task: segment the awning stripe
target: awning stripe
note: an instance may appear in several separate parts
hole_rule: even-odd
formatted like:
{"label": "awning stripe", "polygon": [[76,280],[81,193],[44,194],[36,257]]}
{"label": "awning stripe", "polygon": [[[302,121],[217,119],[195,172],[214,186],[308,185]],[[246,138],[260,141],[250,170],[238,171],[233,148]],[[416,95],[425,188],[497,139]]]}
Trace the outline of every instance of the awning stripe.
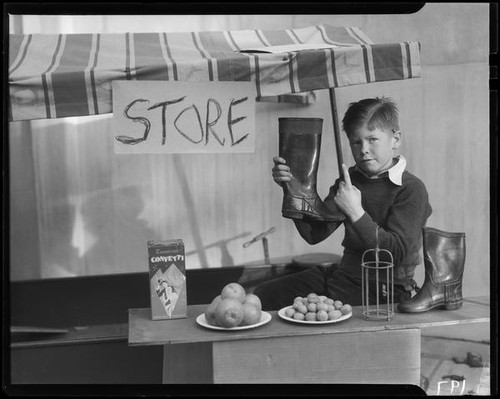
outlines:
{"label": "awning stripe", "polygon": [[408,42],[410,58],[408,62],[411,66],[411,78],[419,77],[421,76],[420,57],[421,46],[419,42]]}
{"label": "awning stripe", "polygon": [[198,33],[194,32],[191,33],[191,34],[193,42],[196,48],[197,48],[201,55],[203,59],[207,60],[208,68],[208,77],[209,81],[213,81],[214,79],[214,70],[213,72],[214,67],[212,63],[212,61],[202,47],[198,38]]}
{"label": "awning stripe", "polygon": [[271,46],[271,44],[267,41],[265,36],[262,30],[255,30],[255,32],[257,36],[264,46]]}
{"label": "awning stripe", "polygon": [[260,98],[262,95],[261,88],[260,75],[260,71],[259,60],[257,56],[252,54],[254,61],[255,76],[256,88],[257,98]]}
{"label": "awning stripe", "polygon": [[330,87],[338,87],[339,85],[337,77],[336,68],[335,57],[335,53],[334,49],[329,49],[325,50],[328,51],[330,56],[329,58],[329,62],[327,66],[331,66],[327,70],[329,78],[331,76],[333,80],[333,85],[330,81]]}
{"label": "awning stripe", "polygon": [[239,48],[234,40],[230,31],[224,31],[223,34],[226,41],[230,47],[232,51],[240,51],[241,49]]}
{"label": "awning stripe", "polygon": [[56,48],[54,54],[53,54],[51,63],[47,69],[42,75],[42,82],[44,94],[46,111],[47,118],[58,117],[53,110],[53,103],[54,105],[53,96],[53,91],[51,85],[51,76],[50,74],[57,64],[60,56],[60,51],[63,46],[62,45],[64,35],[60,34],[58,36]]}
{"label": "awning stripe", "polygon": [[360,39],[357,35],[353,34],[351,28],[343,28],[335,27],[324,25],[320,25],[316,28],[321,32],[322,36],[326,43],[333,44],[340,46],[350,46],[355,45],[364,44],[364,41]]}
{"label": "awning stripe", "polygon": [[[420,42],[374,44],[359,28],[317,25],[303,28],[280,30],[250,30],[207,32],[175,32],[45,35],[10,35],[10,66],[9,83],[11,120],[20,120],[96,114],[112,111],[111,89],[113,80],[133,79],[146,80],[203,81],[254,81],[258,98],[271,97],[292,100],[290,94],[325,88],[420,77]],[[283,53],[239,53],[241,49],[260,48],[285,44],[334,44],[336,48],[295,51]]]}
{"label": "awning stripe", "polygon": [[404,42],[405,49],[404,50],[405,60],[404,60],[406,65],[407,65],[408,72],[407,76],[404,77],[407,78],[412,78],[412,68],[410,60],[411,60],[409,44],[408,42]]}
{"label": "awning stripe", "polygon": [[306,51],[296,54],[298,69],[298,76],[300,84],[300,92],[313,90],[324,87],[328,87],[329,85],[326,66],[326,53],[323,51]]}
{"label": "awning stripe", "polygon": [[54,104],[57,117],[62,117],[71,116],[80,113],[88,112],[89,107],[85,69],[78,68],[82,65],[88,66],[89,65],[93,39],[93,35],[74,34],[76,35],[64,35],[65,42],[60,53],[59,61],[51,73],[52,87],[54,98]]}
{"label": "awning stripe", "polygon": [[95,111],[98,109],[96,106],[97,96],[95,84],[95,79],[94,72],[96,63],[97,64],[99,41],[99,34],[92,34],[92,42],[90,51],[89,56],[88,64],[84,71],[85,87],[86,91],[88,107],[88,111],[90,115],[99,113]]}
{"label": "awning stripe", "polygon": [[132,58],[131,54],[131,50],[132,46],[130,40],[131,40],[130,35],[131,37],[130,33],[127,32],[125,36],[126,44],[126,64],[125,66],[126,80],[130,80],[132,79],[131,74],[131,58]]}
{"label": "awning stripe", "polygon": [[9,62],[10,60],[11,65],[9,69],[9,74],[11,74],[17,70],[21,65],[25,59],[30,44],[32,40],[32,34],[22,36],[16,36],[17,38],[21,38],[21,44],[15,43],[10,43],[9,52],[10,50]]}
{"label": "awning stripe", "polygon": [[369,78],[369,82],[371,82],[376,81],[375,74],[375,69],[373,60],[372,47],[373,46],[365,46],[366,50],[366,60],[368,67]]}
{"label": "awning stripe", "polygon": [[401,47],[399,44],[396,46],[372,45],[371,47],[373,56],[373,61],[375,72],[375,81],[384,80],[397,80],[404,79],[404,74],[403,70],[405,66],[403,62]]}
{"label": "awning stripe", "polygon": [[168,80],[168,74],[164,55],[162,51],[163,47],[160,40],[160,35],[157,33],[135,33],[133,36],[133,41],[135,60],[135,67],[137,80]]}
{"label": "awning stripe", "polygon": [[169,68],[171,63],[167,51],[167,45],[165,41],[165,36],[164,32],[159,34],[159,39],[161,51],[164,63],[165,63],[165,80],[170,80]]}
{"label": "awning stripe", "polygon": [[322,26],[317,26],[314,28],[317,28],[320,33],[322,38],[324,42],[329,44],[333,44],[333,42],[329,39],[328,38],[325,31],[324,30]]}
{"label": "awning stripe", "polygon": [[410,66],[408,63],[407,54],[407,47],[404,43],[400,43],[400,48],[402,60],[402,69],[403,79],[408,79],[409,74]]}
{"label": "awning stripe", "polygon": [[265,38],[266,38],[268,43],[272,46],[282,45],[289,44],[293,44],[294,42],[287,33],[286,31],[282,30],[266,30],[265,34]]}
{"label": "awning stripe", "polygon": [[[250,81],[251,71],[248,57],[239,53],[234,53],[234,47],[223,32],[201,32],[199,35],[199,41],[205,50],[216,64],[217,70],[217,80],[222,81]],[[231,53],[231,57],[227,56]]]}
{"label": "awning stripe", "polygon": [[286,31],[294,41],[296,43],[302,44],[303,43],[297,35],[294,30],[290,29],[286,30]]}
{"label": "awning stripe", "polygon": [[362,47],[363,53],[362,51],[364,65],[366,76],[366,82],[369,83],[371,82],[368,59],[367,49],[365,45],[360,46]]}
{"label": "awning stripe", "polygon": [[369,44],[369,41],[365,40],[365,38],[361,35],[360,34],[358,29],[350,27],[351,28],[347,28],[347,31],[351,36],[354,39],[359,43],[362,44]]}
{"label": "awning stripe", "polygon": [[294,60],[294,54],[289,52],[288,54],[287,52],[289,59],[292,61],[288,63],[289,69],[289,75],[290,91],[293,93],[297,92],[296,87],[294,80],[294,65],[296,60]]}
{"label": "awning stripe", "polygon": [[168,58],[172,64],[173,76],[174,81],[178,81],[177,65],[172,56],[171,50],[168,41],[167,34],[163,32],[163,36],[166,48]]}

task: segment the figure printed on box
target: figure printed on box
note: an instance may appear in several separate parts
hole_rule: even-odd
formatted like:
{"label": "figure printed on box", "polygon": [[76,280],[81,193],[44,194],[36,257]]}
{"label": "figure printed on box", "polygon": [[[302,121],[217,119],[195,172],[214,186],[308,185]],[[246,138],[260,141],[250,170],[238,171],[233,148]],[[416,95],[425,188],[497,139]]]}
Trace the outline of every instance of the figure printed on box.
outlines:
{"label": "figure printed on box", "polygon": [[172,295],[172,288],[168,286],[167,282],[166,281],[162,279],[158,279],[158,284],[156,290],[156,292],[158,296],[162,301],[162,302],[166,309],[171,303],[170,297],[171,299]]}
{"label": "figure printed on box", "polygon": [[155,275],[157,275],[155,287],[155,291],[162,303],[168,316],[171,316],[176,304],[185,279],[185,277],[173,263],[163,272],[160,267]]}
{"label": "figure printed on box", "polygon": [[[272,171],[273,180],[284,189],[282,216],[292,219],[298,232],[305,241],[312,245],[322,242],[344,224],[343,255],[339,264],[326,267],[319,265],[306,270],[266,282],[256,288],[254,293],[261,298],[264,310],[276,310],[293,303],[295,297],[315,293],[325,295],[353,305],[361,305],[361,263],[363,251],[376,247],[376,230],[379,230],[380,247],[389,250],[394,258],[394,302],[411,301],[411,292],[419,290],[413,278],[415,269],[422,261],[423,230],[432,211],[426,187],[420,179],[408,171],[406,159],[395,152],[400,146],[402,139],[396,104],[388,97],[367,98],[350,104],[342,121],[342,127],[347,135],[355,165],[349,168],[342,163],[341,175],[334,183],[324,201],[319,198],[315,188],[321,140],[321,125],[316,118],[280,118],[279,156],[273,158],[274,164]],[[406,306],[403,311],[425,311],[433,305],[426,292],[424,304],[418,309],[413,305]],[[461,279],[460,264],[455,267],[449,264],[448,270]],[[370,294],[378,290],[371,289]]]}

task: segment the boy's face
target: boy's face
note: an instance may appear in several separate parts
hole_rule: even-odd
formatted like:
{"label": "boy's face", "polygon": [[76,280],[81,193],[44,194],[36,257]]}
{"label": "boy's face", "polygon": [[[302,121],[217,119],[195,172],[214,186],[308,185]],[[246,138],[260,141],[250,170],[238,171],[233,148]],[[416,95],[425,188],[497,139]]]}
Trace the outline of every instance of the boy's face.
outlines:
{"label": "boy's face", "polygon": [[375,176],[391,167],[394,154],[393,150],[399,147],[401,135],[399,131],[394,132],[377,128],[373,130],[369,130],[364,126],[349,136],[351,150],[355,161],[358,167],[369,176]]}

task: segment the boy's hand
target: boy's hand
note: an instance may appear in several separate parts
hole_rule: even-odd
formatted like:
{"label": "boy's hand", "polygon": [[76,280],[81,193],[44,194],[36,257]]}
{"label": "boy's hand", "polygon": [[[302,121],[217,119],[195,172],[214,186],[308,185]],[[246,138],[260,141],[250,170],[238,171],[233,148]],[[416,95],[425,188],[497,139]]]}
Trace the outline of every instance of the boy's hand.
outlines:
{"label": "boy's hand", "polygon": [[361,202],[361,192],[356,187],[352,185],[349,174],[348,169],[345,164],[342,164],[343,175],[345,180],[340,182],[338,190],[334,198],[335,203],[339,208],[353,223],[363,216],[364,212]]}
{"label": "boy's hand", "polygon": [[272,169],[272,173],[273,179],[278,185],[282,186],[282,183],[286,182],[291,180],[292,176],[290,169],[286,164],[286,160],[278,156],[273,158],[274,166]]}

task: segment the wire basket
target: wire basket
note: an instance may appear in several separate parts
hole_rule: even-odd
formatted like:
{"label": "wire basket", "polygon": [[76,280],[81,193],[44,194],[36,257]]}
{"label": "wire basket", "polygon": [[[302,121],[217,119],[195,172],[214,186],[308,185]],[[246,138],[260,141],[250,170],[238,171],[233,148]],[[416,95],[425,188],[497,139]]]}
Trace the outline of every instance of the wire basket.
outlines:
{"label": "wire basket", "polygon": [[[390,320],[394,314],[394,266],[393,257],[390,251],[379,248],[378,225],[376,231],[376,248],[367,250],[363,253],[361,265],[362,271],[362,313],[365,319],[370,320]],[[376,295],[375,303],[370,303],[371,290],[375,290]],[[387,260],[380,260],[382,255],[386,255]],[[375,260],[365,260],[370,255]]]}

